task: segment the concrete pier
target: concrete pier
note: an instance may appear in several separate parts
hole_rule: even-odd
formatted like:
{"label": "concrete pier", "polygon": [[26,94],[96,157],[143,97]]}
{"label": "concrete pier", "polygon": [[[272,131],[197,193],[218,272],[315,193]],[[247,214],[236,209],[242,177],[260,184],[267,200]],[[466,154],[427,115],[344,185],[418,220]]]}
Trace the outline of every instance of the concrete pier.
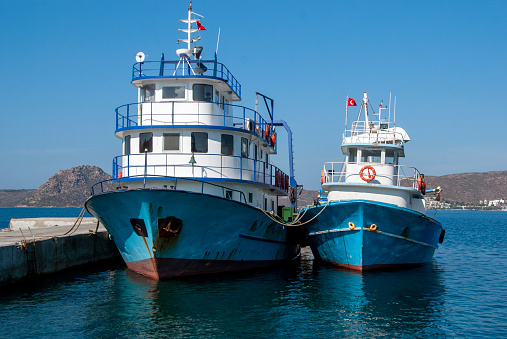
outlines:
{"label": "concrete pier", "polygon": [[96,218],[83,218],[80,224],[76,224],[76,218],[30,218],[26,219],[11,219],[9,229],[0,230],[0,287],[19,281],[25,280],[47,274],[54,273],[69,268],[90,263],[120,258],[115,244],[109,238],[109,234],[102,225],[97,223]]}

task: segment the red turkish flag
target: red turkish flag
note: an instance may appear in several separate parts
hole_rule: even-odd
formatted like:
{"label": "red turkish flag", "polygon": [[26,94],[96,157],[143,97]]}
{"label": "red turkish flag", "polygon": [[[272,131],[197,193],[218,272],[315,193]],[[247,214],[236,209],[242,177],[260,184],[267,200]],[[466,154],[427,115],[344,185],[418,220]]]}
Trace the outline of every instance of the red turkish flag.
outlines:
{"label": "red turkish flag", "polygon": [[206,30],[202,24],[197,20],[196,23],[199,31],[200,30]]}
{"label": "red turkish flag", "polygon": [[352,98],[348,98],[348,106],[357,106],[357,105],[354,99]]}

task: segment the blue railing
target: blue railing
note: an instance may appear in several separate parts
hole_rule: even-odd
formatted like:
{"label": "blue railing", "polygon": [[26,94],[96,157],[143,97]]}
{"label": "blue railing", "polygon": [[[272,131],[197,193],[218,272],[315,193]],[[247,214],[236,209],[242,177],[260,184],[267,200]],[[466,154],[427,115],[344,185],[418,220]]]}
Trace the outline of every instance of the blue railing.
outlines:
{"label": "blue railing", "polygon": [[[190,178],[176,178],[160,177],[164,179],[174,180],[174,186],[169,189],[178,190],[178,182],[198,182],[201,184],[201,188],[200,193],[205,193],[205,187],[208,186],[221,188],[222,194],[222,198],[234,200],[232,198],[227,196],[227,191],[232,191],[238,193],[239,199],[237,200],[246,204],[247,202],[244,192],[234,189],[213,183],[201,180]],[[112,184],[118,184],[120,180],[116,179],[108,179],[102,181],[95,184],[91,187],[91,195],[93,196],[103,194],[109,192],[121,190],[127,190],[130,188],[114,188]],[[145,176],[138,176],[136,177],[132,177],[132,179],[143,179]]]}
{"label": "blue railing", "polygon": [[213,60],[206,60],[166,61],[163,60],[159,61],[149,61],[133,64],[132,81],[139,80],[145,78],[170,78],[193,77],[207,77],[222,79],[240,99],[241,97],[241,85],[227,68],[226,66]]}
{"label": "blue railing", "polygon": [[[241,128],[249,131],[257,135],[263,140],[276,152],[277,148],[277,139],[271,122],[265,120],[259,113],[252,109],[243,106],[223,103],[195,102],[162,101],[164,102],[149,102],[125,104],[116,108],[116,131],[126,128],[141,126],[172,126],[201,125],[231,127]],[[184,122],[180,122],[178,117],[184,117]],[[220,113],[209,113],[211,111]]]}
{"label": "blue railing", "polygon": [[[113,178],[125,178],[142,176],[151,177],[188,177],[201,178],[201,180],[211,179],[238,180],[252,181],[273,186],[287,192],[289,188],[289,176],[277,167],[271,164],[267,164],[263,161],[238,156],[203,153],[144,153],[140,154],[136,154],[116,156],[113,160]],[[199,161],[205,163],[220,157],[220,163],[215,165],[199,165]],[[193,155],[198,163],[192,165],[187,162]],[[177,164],[173,159],[178,158]],[[238,164],[236,166],[232,165],[234,163]]]}

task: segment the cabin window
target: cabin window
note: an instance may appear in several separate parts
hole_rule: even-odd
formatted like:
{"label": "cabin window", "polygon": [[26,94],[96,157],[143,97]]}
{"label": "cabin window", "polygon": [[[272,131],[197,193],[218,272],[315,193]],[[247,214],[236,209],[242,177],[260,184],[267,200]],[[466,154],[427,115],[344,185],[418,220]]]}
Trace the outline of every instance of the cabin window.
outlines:
{"label": "cabin window", "polygon": [[144,86],[142,89],[142,101],[144,102],[148,102],[155,101],[155,85],[144,85]]}
{"label": "cabin window", "polygon": [[221,136],[221,154],[224,155],[233,155],[233,135],[223,134]]}
{"label": "cabin window", "polygon": [[258,146],[255,144],[254,147],[254,158],[257,162],[257,160]]}
{"label": "cabin window", "polygon": [[152,152],[154,150],[152,149],[153,143],[153,133],[149,132],[145,133],[140,133],[139,137],[140,141],[140,153]]}
{"label": "cabin window", "polygon": [[268,169],[268,154],[266,154],[265,168]]}
{"label": "cabin window", "polygon": [[231,199],[232,201],[232,197],[233,193],[232,190],[226,190],[226,199]]}
{"label": "cabin window", "polygon": [[229,114],[229,101],[224,98],[224,112],[225,114]]}
{"label": "cabin window", "polygon": [[377,163],[381,163],[381,151],[379,150],[362,150],[361,155],[361,161],[364,162]]}
{"label": "cabin window", "polygon": [[179,150],[180,148],[180,134],[178,133],[164,133],[163,136],[163,146],[165,151]]}
{"label": "cabin window", "polygon": [[253,202],[253,193],[248,193],[248,202],[251,203]]}
{"label": "cabin window", "polygon": [[169,87],[162,87],[162,99],[184,99],[185,97],[185,86],[173,86]]}
{"label": "cabin window", "polygon": [[264,198],[264,204],[263,209],[266,210],[267,210],[267,198]]}
{"label": "cabin window", "polygon": [[275,207],[274,200],[271,200],[271,210],[274,211],[275,209]]}
{"label": "cabin window", "polygon": [[387,149],[385,155],[385,164],[389,164],[394,165],[395,163],[395,156],[396,152],[393,150],[391,150]]}
{"label": "cabin window", "polygon": [[131,143],[131,137],[130,135],[126,135],[124,139],[124,155],[128,155],[131,154],[130,141]]}
{"label": "cabin window", "polygon": [[193,100],[195,101],[199,101],[212,102],[213,100],[213,85],[195,84],[193,86]]}
{"label": "cabin window", "polygon": [[348,151],[348,162],[351,163],[356,163],[357,161],[357,149],[353,148],[350,148]]}
{"label": "cabin window", "polygon": [[202,153],[207,153],[208,151],[208,133],[204,132],[192,132],[191,135],[191,152]]}
{"label": "cabin window", "polygon": [[248,157],[249,155],[249,140],[246,138],[241,138],[241,156],[244,157]]}

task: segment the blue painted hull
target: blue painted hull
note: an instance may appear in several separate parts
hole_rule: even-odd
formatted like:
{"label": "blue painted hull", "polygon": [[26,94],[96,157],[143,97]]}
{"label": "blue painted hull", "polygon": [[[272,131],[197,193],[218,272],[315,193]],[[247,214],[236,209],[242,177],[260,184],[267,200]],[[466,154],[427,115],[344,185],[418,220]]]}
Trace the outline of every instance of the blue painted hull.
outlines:
{"label": "blue painted hull", "polygon": [[[442,230],[441,223],[421,213],[411,210],[384,203],[357,200],[359,201],[331,202],[327,205],[313,206],[305,214],[303,222],[310,220],[322,211],[320,215],[305,225],[305,229],[311,249],[316,259],[339,266],[361,271],[366,270],[425,264],[430,261],[438,245]],[[369,228],[374,224],[378,227],[375,231]],[[350,222],[354,225],[356,229],[349,228]]]}
{"label": "blue painted hull", "polygon": [[140,189],[138,190],[116,191],[94,196],[88,199],[85,205],[88,212],[98,218],[112,236],[125,262],[129,268],[139,273],[158,280],[163,280],[176,277],[235,271],[264,267],[292,259],[299,256],[300,245],[287,240],[287,229],[274,222],[260,210],[239,202],[204,194],[172,190]]}

